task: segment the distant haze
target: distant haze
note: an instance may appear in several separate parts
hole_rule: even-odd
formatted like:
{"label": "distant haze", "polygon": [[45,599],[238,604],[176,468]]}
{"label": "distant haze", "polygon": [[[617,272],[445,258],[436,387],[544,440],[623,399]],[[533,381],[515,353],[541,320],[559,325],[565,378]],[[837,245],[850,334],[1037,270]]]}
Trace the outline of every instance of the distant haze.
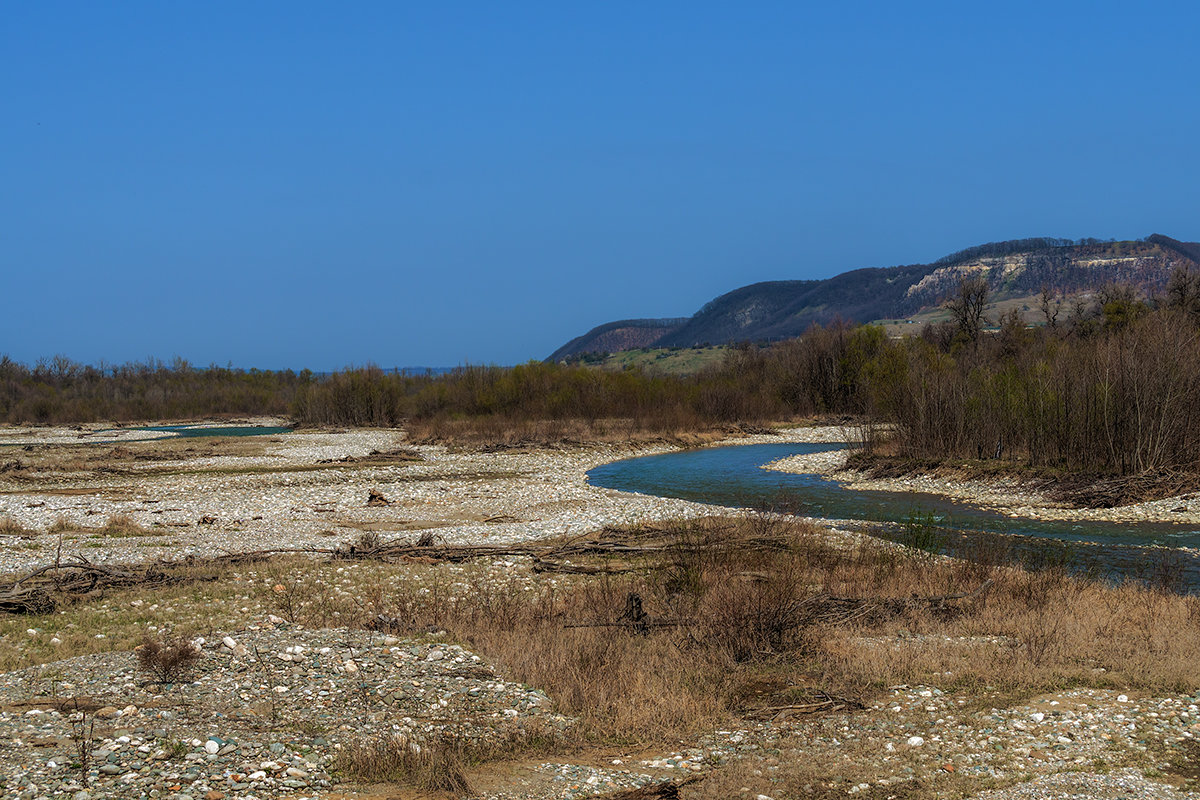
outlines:
{"label": "distant haze", "polygon": [[1189,242],[1200,239],[1195,58],[1182,35],[1200,24],[1200,6],[1179,3],[833,4],[600,3],[119,3],[8,3],[0,30],[0,181],[0,353],[25,362],[60,353],[87,363],[180,357],[198,365],[331,370],[352,364],[514,363],[544,356],[583,331],[610,320],[686,316],[723,292],[758,281],[824,278],[858,267],[922,263],[974,244],[1029,236],[1131,238],[1158,231]]}

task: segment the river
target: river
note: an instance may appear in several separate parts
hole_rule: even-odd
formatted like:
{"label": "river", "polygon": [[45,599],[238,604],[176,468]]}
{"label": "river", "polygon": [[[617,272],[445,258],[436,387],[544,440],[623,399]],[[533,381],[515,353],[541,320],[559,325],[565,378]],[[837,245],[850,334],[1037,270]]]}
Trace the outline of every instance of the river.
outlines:
{"label": "river", "polygon": [[1066,563],[1074,569],[1095,571],[1114,578],[1134,577],[1178,584],[1172,587],[1200,592],[1200,532],[1195,524],[1087,522],[1068,522],[1009,517],[992,510],[939,495],[852,489],[814,474],[795,474],[763,469],[764,464],[793,455],[841,449],[843,444],[774,443],[703,448],[628,459],[596,467],[587,474],[590,484],[600,487],[737,508],[774,508],[826,520],[877,523],[867,529],[888,539],[918,537],[940,549],[961,552],[978,548],[981,539],[1002,540],[1014,559]]}

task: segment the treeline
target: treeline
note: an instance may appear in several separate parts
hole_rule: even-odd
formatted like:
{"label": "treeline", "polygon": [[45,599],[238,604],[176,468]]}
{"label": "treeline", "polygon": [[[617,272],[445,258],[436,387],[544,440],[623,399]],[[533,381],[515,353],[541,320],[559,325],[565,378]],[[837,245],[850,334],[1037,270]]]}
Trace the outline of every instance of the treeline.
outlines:
{"label": "treeline", "polygon": [[178,358],[171,364],[156,361],[110,366],[85,366],[60,356],[29,367],[0,356],[0,423],[76,423],[100,421],[133,421],[181,419],[230,415],[288,415],[301,390],[316,380],[311,372],[240,370],[214,366],[198,369]]}
{"label": "treeline", "polygon": [[873,418],[893,423],[902,453],[917,457],[1001,458],[1076,472],[1129,474],[1152,470],[1195,469],[1200,465],[1200,330],[1192,318],[1169,310],[1139,310],[1110,305],[1102,323],[1030,329],[1010,317],[995,336],[981,336],[974,346],[946,347],[930,336],[891,343],[872,364],[864,382]]}
{"label": "treeline", "polygon": [[879,327],[838,323],[811,329],[805,336],[769,346],[733,347],[720,364],[688,377],[535,362],[510,368],[473,367],[439,377],[409,377],[370,369],[343,372],[302,388],[293,412],[301,423],[392,426],[437,420],[471,420],[499,428],[524,421],[629,419],[638,429],[693,429],[729,423],[759,423],[816,414],[847,415],[891,429],[900,454],[920,458],[998,458],[1073,472],[1120,474],[1200,467],[1200,282],[1194,282],[1156,305],[1116,286],[1100,294],[1090,306],[1077,305],[1062,315],[1050,309],[1051,324],[1031,328],[1015,313],[1003,319],[997,333],[984,333],[977,319],[927,327],[922,335],[890,340]]}
{"label": "treeline", "polygon": [[793,411],[775,397],[730,379],[725,369],[690,377],[654,374],[638,369],[615,371],[575,364],[531,362],[513,367],[463,367],[441,376],[406,376],[371,368],[339,372],[303,390],[294,408],[295,417],[301,424],[352,426],[400,426],[414,421],[447,420],[484,420],[516,423],[539,420],[576,420],[591,424],[603,419],[624,418],[641,430],[698,428],[721,423],[762,420],[794,415]]}
{"label": "treeline", "polygon": [[810,329],[804,336],[772,345],[732,347],[722,362],[690,377],[542,362],[509,367],[463,367],[443,375],[409,375],[368,366],[323,377],[302,373],[192,367],[182,362],[87,368],[60,358],[31,368],[0,359],[0,420],[12,423],[168,419],[237,414],[287,414],[303,425],[410,427],[434,438],[453,427],[493,431],[536,421],[571,421],[579,431],[614,418],[642,431],[696,430],[734,423],[760,423],[816,414],[852,415],[867,427],[887,427],[901,455],[925,458],[998,458],[1073,472],[1131,474],[1151,470],[1200,470],[1200,276],[1178,271],[1160,300],[1141,299],[1130,288],[1108,287],[1088,303],[1066,304],[1046,293],[1041,304],[1046,325],[1031,327],[1013,312],[990,334],[983,323],[987,284],[966,282],[950,307],[954,321],[926,327],[919,336],[889,340],[881,328],[838,323]]}

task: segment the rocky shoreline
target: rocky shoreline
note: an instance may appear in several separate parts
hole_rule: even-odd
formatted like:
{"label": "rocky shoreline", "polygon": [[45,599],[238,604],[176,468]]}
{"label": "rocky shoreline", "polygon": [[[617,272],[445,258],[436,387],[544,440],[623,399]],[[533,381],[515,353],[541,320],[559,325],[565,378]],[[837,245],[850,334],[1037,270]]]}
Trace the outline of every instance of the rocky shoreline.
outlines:
{"label": "rocky shoreline", "polygon": [[969,502],[1013,518],[1082,522],[1101,521],[1126,523],[1149,522],[1200,524],[1200,495],[1192,494],[1112,508],[1073,508],[1056,501],[1042,493],[1029,491],[1013,480],[991,482],[951,480],[931,474],[883,479],[845,468],[850,451],[839,450],[829,452],[791,456],[763,465],[764,469],[797,474],[812,473],[843,484],[849,489],[932,494]]}

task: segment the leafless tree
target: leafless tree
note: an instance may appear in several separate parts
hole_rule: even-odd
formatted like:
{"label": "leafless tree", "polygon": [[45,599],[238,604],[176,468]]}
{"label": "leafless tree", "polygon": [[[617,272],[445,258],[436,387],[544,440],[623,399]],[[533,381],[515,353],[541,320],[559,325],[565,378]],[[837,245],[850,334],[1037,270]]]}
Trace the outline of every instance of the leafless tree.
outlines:
{"label": "leafless tree", "polygon": [[1056,330],[1058,326],[1057,320],[1062,308],[1063,300],[1061,296],[1056,296],[1049,288],[1044,286],[1041,291],[1039,303],[1039,307],[1045,318],[1047,326],[1052,330]]}
{"label": "leafless tree", "polygon": [[976,341],[986,321],[984,313],[989,293],[989,286],[985,277],[970,278],[964,277],[960,282],[957,294],[947,301],[945,307],[951,314],[959,330],[972,342]]}

